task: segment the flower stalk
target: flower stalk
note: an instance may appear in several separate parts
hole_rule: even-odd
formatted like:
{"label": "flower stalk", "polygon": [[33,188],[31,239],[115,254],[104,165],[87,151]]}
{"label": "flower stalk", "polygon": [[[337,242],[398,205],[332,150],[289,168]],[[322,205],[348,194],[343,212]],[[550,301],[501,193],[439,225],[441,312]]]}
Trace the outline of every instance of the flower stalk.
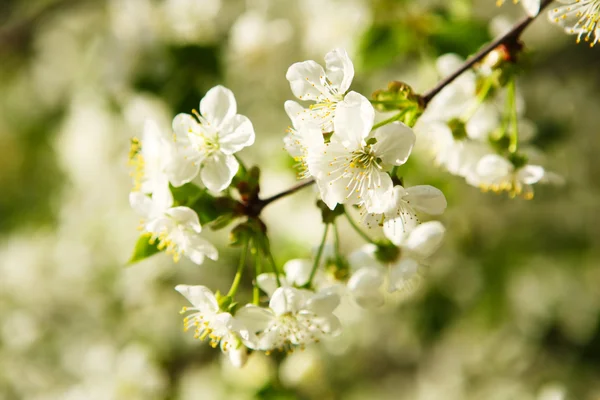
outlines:
{"label": "flower stalk", "polygon": [[327,239],[329,228],[331,224],[326,223],[322,239],[315,258],[312,269],[307,282],[306,287],[310,288],[315,275],[319,265]]}
{"label": "flower stalk", "polygon": [[376,243],[376,241],[370,238],[360,227],[354,220],[350,215],[347,210],[345,210],[345,214],[348,221],[352,227],[363,239],[369,243]]}
{"label": "flower stalk", "polygon": [[237,270],[232,284],[228,293],[227,292],[227,297],[233,298],[237,292],[241,279],[243,275],[243,270],[246,263],[246,259],[249,245],[249,242],[245,242],[243,246]]}

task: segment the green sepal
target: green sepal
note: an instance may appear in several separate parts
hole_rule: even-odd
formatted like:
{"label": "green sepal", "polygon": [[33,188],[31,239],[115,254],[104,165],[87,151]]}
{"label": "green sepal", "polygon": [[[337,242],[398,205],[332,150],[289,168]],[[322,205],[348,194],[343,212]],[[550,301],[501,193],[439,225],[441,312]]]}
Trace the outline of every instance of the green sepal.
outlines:
{"label": "green sepal", "polygon": [[239,303],[237,302],[231,302],[228,306],[226,311],[233,315],[237,310],[239,307]]}
{"label": "green sepal", "polygon": [[510,139],[506,132],[505,127],[500,127],[490,134],[488,140],[490,145],[497,153],[501,154],[507,151],[510,145]]}
{"label": "green sepal", "polygon": [[223,295],[219,292],[216,293],[215,296],[219,305],[219,308],[224,311],[227,311],[232,303],[233,303],[233,300],[231,296],[227,295]]}
{"label": "green sepal", "polygon": [[517,153],[512,153],[508,155],[508,159],[513,165],[515,169],[519,169],[527,165],[528,159],[528,158],[525,154]]}
{"label": "green sepal", "polygon": [[458,118],[454,118],[449,121],[448,122],[448,126],[451,130],[453,136],[455,140],[463,140],[467,138],[468,136],[465,122]]}
{"label": "green sepal", "polygon": [[133,253],[131,257],[127,263],[127,265],[131,265],[138,262],[143,260],[155,254],[160,252],[157,243],[149,243],[152,236],[149,232],[141,235],[135,245]]}
{"label": "green sepal", "polygon": [[375,244],[377,248],[375,252],[375,256],[377,260],[383,263],[389,263],[398,260],[401,254],[401,250],[399,247],[388,241],[382,241]]}
{"label": "green sepal", "polygon": [[322,200],[318,200],[316,204],[321,211],[322,219],[325,224],[330,224],[334,222],[337,217],[344,214],[345,210],[343,204],[337,204],[335,208],[332,211]]}

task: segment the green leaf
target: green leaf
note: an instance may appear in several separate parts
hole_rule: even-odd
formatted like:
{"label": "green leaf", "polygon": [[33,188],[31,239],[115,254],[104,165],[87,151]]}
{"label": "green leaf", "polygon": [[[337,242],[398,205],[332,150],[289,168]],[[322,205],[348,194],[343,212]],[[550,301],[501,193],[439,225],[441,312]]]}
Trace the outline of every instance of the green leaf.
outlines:
{"label": "green leaf", "polygon": [[170,189],[173,196],[174,202],[174,206],[189,206],[195,202],[199,198],[205,195],[209,196],[206,190],[201,188],[190,182],[183,185],[179,187],[170,186]]}
{"label": "green leaf", "polygon": [[136,244],[132,256],[126,265],[131,265],[138,262],[143,260],[161,251],[158,248],[157,243],[151,244],[150,241],[152,234],[146,233],[141,235]]}
{"label": "green leaf", "polygon": [[435,33],[430,36],[430,43],[439,55],[449,53],[456,53],[464,57],[474,53],[479,49],[482,43],[485,43],[491,39],[487,29],[487,22],[467,19],[459,19],[447,20],[441,19],[438,25]]}
{"label": "green leaf", "polygon": [[198,215],[201,224],[204,225],[214,220],[221,215],[217,203],[219,199],[214,197],[205,189],[200,188],[192,183],[188,183],[178,188],[171,187],[172,194],[175,200],[175,205],[182,206],[186,206],[192,208]]}

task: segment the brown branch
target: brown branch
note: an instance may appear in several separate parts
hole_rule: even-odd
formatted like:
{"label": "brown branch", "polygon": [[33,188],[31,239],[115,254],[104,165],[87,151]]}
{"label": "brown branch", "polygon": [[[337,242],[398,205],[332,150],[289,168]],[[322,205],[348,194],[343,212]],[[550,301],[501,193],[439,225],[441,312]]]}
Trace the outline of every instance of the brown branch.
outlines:
{"label": "brown branch", "polygon": [[[488,54],[499,46],[504,45],[516,44],[524,30],[535,20],[537,16],[531,17],[529,16],[524,18],[512,27],[512,29],[503,35],[488,44],[467,60],[461,67],[438,83],[435,87],[423,94],[422,97],[425,106],[445,87],[456,79],[456,78],[469,69],[475,64],[480,61]],[[541,3],[539,15],[553,0],[545,0]]]}
{"label": "brown branch", "polygon": [[290,188],[268,198],[260,200],[260,206],[261,210],[266,206],[271,203],[281,198],[285,197],[294,193],[298,191],[315,183],[314,179],[310,179],[300,183]]}

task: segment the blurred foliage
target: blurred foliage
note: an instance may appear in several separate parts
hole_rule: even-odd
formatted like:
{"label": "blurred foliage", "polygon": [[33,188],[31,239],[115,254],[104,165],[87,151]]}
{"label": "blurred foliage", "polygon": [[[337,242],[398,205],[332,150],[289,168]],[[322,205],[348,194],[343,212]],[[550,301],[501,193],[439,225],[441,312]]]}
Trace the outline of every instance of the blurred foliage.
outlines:
{"label": "blurred foliage", "polygon": [[[436,169],[426,157],[412,157],[398,172],[405,183],[435,185],[446,194],[450,207],[442,219],[449,232],[444,249],[424,274],[421,286],[381,311],[353,317],[346,337],[313,350],[269,358],[254,355],[243,371],[232,370],[213,349],[180,332],[179,308],[185,301],[172,289],[177,283],[208,284],[224,289],[232,277],[236,252],[225,250],[226,235],[214,234],[221,247],[221,261],[197,267],[182,262],[175,265],[160,255],[123,269],[137,239],[136,218],[126,202],[130,187],[126,167],[127,139],[139,133],[144,117],[157,118],[167,130],[173,115],[196,108],[202,95],[216,83],[234,88],[241,112],[250,116],[259,134],[256,145],[241,155],[247,165],[261,165],[261,191],[275,193],[293,181],[292,161],[281,156],[281,140],[287,121],[281,104],[292,96],[284,76],[287,65],[306,58],[323,59],[314,48],[348,46],[358,64],[355,87],[366,88],[365,95],[395,79],[417,88],[431,87],[438,78],[430,70],[436,56],[449,52],[469,56],[493,36],[487,29],[492,17],[501,14],[515,16],[523,10],[508,3],[498,9],[489,1],[310,1],[120,0],[95,1],[7,0],[0,3],[0,191],[0,316],[0,397],[8,399],[193,399],[250,398],[273,399],[313,398],[594,400],[600,396],[600,212],[598,109],[600,105],[600,55],[541,20],[523,38],[531,53],[518,85],[526,101],[526,114],[538,128],[532,143],[546,153],[544,164],[568,179],[565,186],[539,188],[530,203],[483,193]],[[268,209],[265,219],[278,265],[293,257],[308,257],[322,228],[312,192],[307,190]],[[214,196],[186,185],[175,192],[177,204],[193,204],[204,225],[222,215]],[[259,15],[263,22],[237,36],[233,28],[245,14]],[[272,20],[284,20],[293,34],[287,37],[263,31]],[[349,253],[362,243],[351,236],[341,243]],[[313,22],[319,29],[319,43],[306,41]],[[347,23],[355,13],[362,17],[360,27]]]}

